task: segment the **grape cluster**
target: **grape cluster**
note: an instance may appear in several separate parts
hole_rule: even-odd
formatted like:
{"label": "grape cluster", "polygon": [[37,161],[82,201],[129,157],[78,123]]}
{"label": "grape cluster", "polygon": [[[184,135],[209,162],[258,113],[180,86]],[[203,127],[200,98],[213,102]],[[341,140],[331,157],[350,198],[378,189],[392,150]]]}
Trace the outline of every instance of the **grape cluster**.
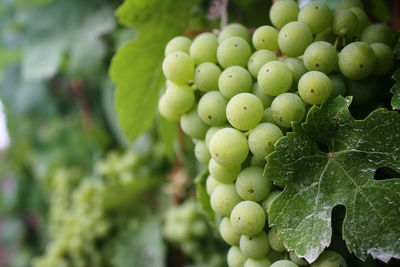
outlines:
{"label": "grape cluster", "polygon": [[[331,97],[353,95],[355,105],[365,105],[376,97],[376,79],[389,73],[394,65],[393,51],[394,37],[390,28],[384,24],[371,24],[359,0],[341,1],[333,10],[322,1],[312,1],[300,9],[295,0],[281,0],[274,3],[270,10],[270,19],[273,26],[264,25],[256,29],[252,36],[243,25],[235,23],[227,25],[218,35],[211,33],[202,33],[193,40],[182,36],[176,37],[167,44],[162,69],[167,80],[165,93],[161,96],[158,107],[160,114],[170,121],[179,121],[182,131],[192,138],[195,144],[195,156],[201,162],[208,165],[210,174],[206,183],[212,209],[223,218],[220,225],[220,232],[223,239],[232,246],[228,254],[228,266],[269,266],[270,261],[267,256],[269,251],[284,252],[285,248],[279,238],[276,228],[267,229],[266,220],[269,206],[280,191],[273,191],[273,185],[263,175],[264,160],[274,149],[275,143],[288,131],[292,123],[304,120],[307,109],[312,105],[320,105]],[[294,253],[290,253],[291,261],[283,258],[270,266],[287,266],[309,265],[304,259],[298,259]],[[326,252],[311,266],[324,266],[318,262],[326,262],[334,252]],[[342,266],[347,266],[343,259]]]}

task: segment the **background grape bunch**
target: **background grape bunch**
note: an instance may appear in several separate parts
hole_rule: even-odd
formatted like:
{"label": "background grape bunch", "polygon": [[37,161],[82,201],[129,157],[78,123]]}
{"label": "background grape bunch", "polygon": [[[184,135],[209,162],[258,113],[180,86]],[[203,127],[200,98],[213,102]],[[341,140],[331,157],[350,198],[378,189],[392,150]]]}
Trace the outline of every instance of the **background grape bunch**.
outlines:
{"label": "background grape bunch", "polygon": [[[352,111],[356,117],[362,117],[378,105],[382,105],[387,92],[379,92],[376,85],[386,79],[394,64],[394,32],[385,24],[371,24],[360,1],[341,1],[333,10],[322,1],[313,1],[299,9],[297,2],[290,0],[282,0],[274,3],[270,11],[270,19],[273,25],[264,25],[256,29],[252,35],[244,25],[236,23],[229,24],[217,34],[209,32],[199,34],[192,40],[183,36],[176,37],[167,44],[162,68],[166,79],[166,89],[159,101],[158,107],[160,114],[170,121],[179,122],[183,132],[192,138],[195,145],[194,153],[198,161],[208,165],[209,175],[205,184],[213,211],[220,216],[219,233],[224,241],[232,246],[227,255],[228,266],[262,266],[304,266],[310,264],[292,252],[287,253],[275,227],[268,227],[267,218],[269,206],[281,191],[262,175],[266,163],[265,159],[274,149],[274,144],[291,129],[291,123],[303,121],[309,108],[313,105],[320,105],[332,97],[351,95],[353,99]],[[345,259],[334,250],[325,250],[311,266],[347,266]]]}

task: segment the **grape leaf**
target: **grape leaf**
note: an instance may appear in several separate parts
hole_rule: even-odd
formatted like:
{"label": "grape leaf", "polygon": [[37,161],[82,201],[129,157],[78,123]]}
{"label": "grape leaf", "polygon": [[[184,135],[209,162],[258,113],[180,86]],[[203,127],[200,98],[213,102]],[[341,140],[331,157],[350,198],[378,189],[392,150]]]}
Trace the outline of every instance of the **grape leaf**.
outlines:
{"label": "grape leaf", "polygon": [[275,199],[270,208],[268,220],[271,226],[276,225],[287,250],[294,250],[296,254],[311,262],[315,261],[321,252],[330,244],[332,231],[331,226],[331,210],[338,205],[345,205],[346,214],[343,224],[343,236],[349,250],[362,260],[366,259],[368,254],[385,262],[392,258],[400,258],[400,179],[378,180],[373,179],[376,168],[387,167],[400,173],[400,114],[382,109],[375,110],[365,120],[354,120],[348,109],[352,99],[339,96],[333,100],[318,107],[314,106],[309,112],[305,124],[293,123],[293,132],[289,133],[277,142],[275,151],[267,159],[265,175],[276,184],[285,187],[284,191]]}
{"label": "grape leaf", "polygon": [[393,95],[391,102],[391,104],[394,110],[395,109],[400,110],[400,69],[398,69],[393,75],[392,77],[396,82],[393,87],[392,86],[391,92]]}

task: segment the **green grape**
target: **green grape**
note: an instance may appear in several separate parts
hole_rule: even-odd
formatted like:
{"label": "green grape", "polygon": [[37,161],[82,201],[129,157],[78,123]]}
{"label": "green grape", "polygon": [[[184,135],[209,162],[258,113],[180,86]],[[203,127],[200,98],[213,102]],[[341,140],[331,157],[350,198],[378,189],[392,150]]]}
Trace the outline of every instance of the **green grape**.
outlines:
{"label": "green grape", "polygon": [[283,252],[286,250],[282,241],[279,237],[277,228],[276,227],[272,227],[268,233],[268,240],[270,247],[274,250],[278,252]]}
{"label": "green grape", "polygon": [[178,84],[182,84],[188,81],[193,79],[194,73],[194,65],[193,61],[189,55],[180,51],[172,52],[167,55],[163,62],[162,68],[164,74],[166,78],[174,83]]}
{"label": "green grape", "polygon": [[253,85],[251,92],[253,94],[257,96],[262,101],[264,108],[270,107],[271,104],[274,98],[275,97],[265,94],[264,92],[259,86],[257,82],[256,81]]}
{"label": "green grape", "polygon": [[342,74],[348,78],[355,80],[359,80],[363,79],[367,77],[374,71],[376,64],[376,56],[373,50],[369,44],[362,42],[353,42],[342,49],[342,50],[339,54],[339,68]]}
{"label": "green grape", "polygon": [[217,63],[216,51],[217,51],[218,46],[218,42],[217,37],[215,34],[211,33],[202,33],[196,37],[190,47],[190,53],[189,53],[195,64],[198,65],[204,62]]}
{"label": "green grape", "polygon": [[310,71],[302,76],[299,82],[298,87],[298,91],[300,96],[302,100],[308,104],[317,105],[321,104],[327,100],[331,96],[332,86],[331,81],[327,75],[321,72],[317,71]]}
{"label": "green grape", "polygon": [[364,10],[358,7],[353,7],[349,9],[357,18],[358,19],[357,36],[359,39],[361,36],[362,31],[369,25],[370,25],[370,21],[367,15]]}
{"label": "green grape", "polygon": [[276,55],[272,52],[267,50],[258,50],[252,54],[249,60],[247,67],[249,71],[253,77],[257,78],[258,73],[262,66],[271,61],[276,61],[277,59]]}
{"label": "green grape", "polygon": [[218,42],[221,43],[225,40],[231,37],[240,37],[250,43],[250,37],[251,39],[250,33],[246,27],[241,24],[237,23],[231,23],[224,27],[220,33],[218,38]]}
{"label": "green grape", "polygon": [[275,27],[280,29],[290,22],[295,21],[297,20],[299,9],[297,2],[292,0],[282,0],[274,3],[271,8],[269,13],[271,22]]}
{"label": "green grape", "polygon": [[258,125],[253,129],[252,129],[248,137],[249,148],[252,153],[255,157],[264,158],[272,152],[274,151],[274,146],[277,140],[283,136],[283,134],[280,128],[274,124],[270,123],[262,123]]}
{"label": "green grape", "polygon": [[233,183],[233,182],[237,177],[241,169],[241,165],[226,167],[217,163],[214,159],[211,159],[209,163],[209,170],[211,174],[218,182],[227,184],[229,183]]}
{"label": "green grape", "polygon": [[263,174],[263,168],[251,166],[244,169],[240,172],[237,178],[235,185],[236,190],[238,194],[242,199],[247,200],[255,201],[257,202],[263,200],[267,196],[270,191],[272,184]]}
{"label": "green grape", "polygon": [[298,265],[291,261],[287,260],[280,260],[275,262],[270,266],[273,267],[298,267]]}
{"label": "green grape", "polygon": [[395,40],[394,35],[392,30],[388,25],[381,23],[377,24],[373,24],[367,27],[362,31],[360,40],[369,44],[378,43],[383,43],[389,46],[390,47],[392,47],[395,42]]}
{"label": "green grape", "polygon": [[320,41],[324,41],[328,42],[332,44],[334,44],[336,40],[336,35],[332,32],[332,28],[330,27],[329,27],[322,32],[316,35],[314,39],[314,42]]}
{"label": "green grape", "polygon": [[203,95],[200,100],[198,106],[198,111],[199,115],[203,122],[209,125],[216,126],[223,124],[227,119],[225,111],[228,101],[219,91],[210,91]]}
{"label": "green grape", "polygon": [[187,113],[183,114],[181,117],[180,125],[183,132],[187,135],[197,139],[203,139],[208,129],[208,127],[200,118],[198,114],[197,107],[196,105],[192,110]]}
{"label": "green grape", "polygon": [[249,258],[255,259],[259,259],[265,257],[267,253],[268,253],[270,249],[266,232],[262,231],[261,232],[253,236],[249,236],[243,235],[240,237],[240,248],[243,254]]}
{"label": "green grape", "polygon": [[281,50],[285,54],[290,57],[297,57],[302,55],[307,47],[312,43],[313,39],[312,33],[308,26],[301,22],[294,21],[296,22],[291,22],[284,26],[280,32],[279,31],[278,40],[279,46]]}
{"label": "green grape", "polygon": [[266,163],[265,159],[263,158],[261,158],[253,156],[251,159],[250,164],[250,166],[254,166],[264,168]]}
{"label": "green grape", "polygon": [[356,7],[363,8],[363,4],[362,4],[361,0],[342,0],[336,5],[335,10],[337,10],[338,11],[348,9],[354,7]]}
{"label": "green grape", "polygon": [[303,60],[296,58],[289,58],[291,57],[284,59],[283,62],[290,70],[292,74],[292,88],[296,90],[297,90],[298,81],[300,80],[301,76],[305,74],[307,71],[307,70],[303,62]]}
{"label": "green grape", "polygon": [[375,78],[373,77],[368,77],[368,78],[361,80],[347,80],[346,83],[347,90],[348,94],[349,95],[353,96],[352,105],[357,106],[364,106],[372,105],[376,99],[378,92],[378,84]]}
{"label": "green grape", "polygon": [[218,81],[220,74],[221,76],[221,71],[219,67],[212,63],[206,62],[201,64],[196,68],[194,76],[194,81],[199,90],[206,92],[214,90],[218,90]]}
{"label": "green grape", "polygon": [[234,184],[222,184],[218,186],[217,186],[212,193],[210,199],[211,206],[214,211],[219,215],[227,217],[229,217],[231,214],[232,209],[241,201],[241,199],[237,193]]}
{"label": "green grape", "polygon": [[260,27],[256,29],[253,35],[252,40],[253,45],[256,50],[261,50],[265,49],[270,51],[274,51],[279,48],[278,47],[278,32],[274,27],[265,25]]}
{"label": "green grape", "polygon": [[188,111],[193,107],[195,100],[194,92],[193,91],[189,86],[185,85],[179,85],[171,83],[170,84],[165,93],[165,100],[168,106],[174,110],[178,113],[182,114]]}
{"label": "green grape", "polygon": [[208,227],[206,222],[202,219],[197,218],[191,225],[191,227],[192,235],[196,237],[202,237],[207,235],[208,233]]}
{"label": "green grape", "polygon": [[226,115],[228,120],[231,125],[237,129],[242,130],[248,130],[254,127],[261,121],[263,114],[264,109],[261,100],[256,96],[250,93],[241,93],[234,96],[228,103],[226,107]]}
{"label": "green grape", "polygon": [[276,97],[273,101],[271,105],[272,115],[276,124],[279,126],[287,128],[291,127],[291,122],[296,121],[300,121],[304,118],[305,112],[305,107],[303,102],[297,94],[291,93],[285,93]]}
{"label": "green grape", "polygon": [[248,154],[249,150],[247,139],[245,135],[241,132],[235,129],[231,128],[224,128],[215,133],[210,142],[210,150],[212,158],[218,163],[226,167],[232,167],[240,165],[246,158]]}
{"label": "green grape", "polygon": [[341,255],[334,251],[328,250],[323,251],[317,260],[310,265],[312,267],[335,267],[339,266],[346,267],[348,266],[345,260]]}
{"label": "green grape", "polygon": [[258,203],[251,201],[242,201],[235,206],[232,211],[230,217],[232,226],[234,231],[242,235],[253,236],[261,232],[266,222],[266,218],[265,213],[262,207]]}
{"label": "green grape", "polygon": [[245,262],[247,259],[247,257],[241,252],[240,248],[236,246],[232,246],[229,250],[227,256],[227,262],[229,267],[243,267]]}
{"label": "green grape", "polygon": [[252,87],[252,79],[250,74],[245,68],[238,66],[233,66],[224,70],[220,76],[218,83],[221,94],[225,97],[229,99],[236,95],[240,93],[249,92]]}
{"label": "green grape", "polygon": [[258,74],[258,83],[263,92],[271,96],[276,96],[285,92],[289,90],[292,84],[292,74],[291,70],[287,66],[287,65],[279,61],[271,61],[262,66]]}
{"label": "green grape", "polygon": [[220,225],[219,226],[219,231],[222,238],[226,243],[232,246],[239,246],[240,236],[240,235],[233,230],[230,220],[230,218],[226,217],[224,217],[221,221]]}
{"label": "green grape", "polygon": [[328,5],[327,6],[324,2],[317,1],[313,2],[310,2],[302,8],[299,12],[298,17],[298,21],[302,22],[309,27],[313,34],[317,34],[322,32],[331,25],[332,21],[332,12]]}
{"label": "green grape", "polygon": [[299,258],[292,250],[289,254],[290,258],[291,261],[300,266],[307,266],[310,264],[303,258]]}
{"label": "green grape", "polygon": [[241,37],[229,37],[222,42],[218,47],[217,52],[217,58],[219,63],[223,68],[227,68],[231,66],[238,66],[245,67],[251,54],[251,49],[249,43]]}
{"label": "green grape", "polygon": [[182,36],[177,36],[169,41],[165,48],[165,56],[172,52],[176,52],[179,51],[184,52],[187,54],[189,54],[189,50],[192,42],[189,38]]}
{"label": "green grape", "polygon": [[266,214],[268,214],[268,211],[271,205],[274,200],[281,192],[282,191],[271,191],[266,198],[262,201],[261,205],[264,209]]}
{"label": "green grape", "polygon": [[194,151],[196,159],[200,162],[207,165],[211,157],[208,150],[206,145],[204,141],[198,141],[195,146],[195,150]]}
{"label": "green grape", "polygon": [[181,116],[181,114],[180,114],[170,107],[166,101],[165,94],[163,94],[160,99],[158,103],[158,109],[160,114],[165,118],[170,121],[174,122],[178,122]]}
{"label": "green grape", "polygon": [[218,130],[228,127],[229,126],[212,126],[214,127],[210,127],[207,131],[205,138],[206,146],[207,144],[207,148],[209,151],[209,144],[212,137]]}
{"label": "green grape", "polygon": [[270,263],[269,259],[264,257],[265,258],[257,259],[250,259],[252,258],[247,259],[244,265],[244,267],[270,267],[271,263]]}
{"label": "green grape", "polygon": [[339,95],[344,96],[348,95],[347,94],[346,84],[345,83],[341,76],[337,74],[331,74],[328,76],[330,79],[332,84],[332,88],[331,97],[335,97]]}
{"label": "green grape", "polygon": [[372,74],[375,76],[382,76],[389,73],[393,67],[394,63],[394,54],[391,48],[385,44],[381,43],[374,43],[370,45],[376,56],[377,61],[376,62],[376,66]]}
{"label": "green grape", "polygon": [[212,175],[209,175],[206,181],[206,188],[208,195],[212,196],[211,195],[212,193],[217,186],[221,184],[220,182],[215,179]]}
{"label": "green grape", "polygon": [[263,117],[261,122],[264,123],[275,123],[275,121],[272,114],[272,111],[271,107],[269,107],[264,110]]}
{"label": "green grape", "polygon": [[337,52],[333,45],[327,42],[323,41],[313,42],[310,46],[308,46],[304,53],[304,57],[303,58],[305,67],[310,71],[319,71],[327,74],[337,68],[338,62],[338,57]]}
{"label": "green grape", "polygon": [[353,37],[357,33],[358,25],[358,20],[355,14],[349,10],[340,10],[342,11],[335,12],[332,25],[332,30],[336,35],[349,37]]}

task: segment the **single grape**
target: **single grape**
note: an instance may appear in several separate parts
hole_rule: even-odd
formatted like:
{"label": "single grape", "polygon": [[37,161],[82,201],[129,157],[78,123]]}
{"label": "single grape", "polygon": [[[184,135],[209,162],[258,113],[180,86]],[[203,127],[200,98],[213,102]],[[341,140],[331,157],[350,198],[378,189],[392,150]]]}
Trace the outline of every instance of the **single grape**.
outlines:
{"label": "single grape", "polygon": [[265,94],[264,92],[259,86],[257,82],[256,81],[253,85],[251,92],[253,94],[257,96],[262,101],[264,108],[270,107],[271,104],[274,98],[275,97]]}
{"label": "single grape", "polygon": [[292,250],[289,254],[290,258],[291,261],[300,266],[307,266],[310,264],[303,258],[299,258]]}
{"label": "single grape", "polygon": [[219,231],[222,238],[226,243],[232,246],[239,246],[240,238],[240,234],[236,233],[233,229],[230,220],[230,218],[226,217],[224,217],[221,221],[220,225],[219,226]]}
{"label": "single grape", "polygon": [[263,169],[259,167],[248,167],[242,170],[239,174],[236,180],[235,187],[238,194],[242,199],[247,200],[255,201],[257,202],[263,200],[269,193],[272,185],[271,181],[266,178],[263,174]]}
{"label": "single grape", "polygon": [[206,62],[201,64],[196,68],[194,76],[194,81],[199,90],[206,92],[214,90],[218,90],[218,81],[220,74],[221,76],[221,71],[219,67],[212,63]]}
{"label": "single grape", "polygon": [[245,262],[246,262],[247,258],[241,251],[239,247],[235,246],[232,246],[229,250],[227,256],[227,262],[229,267],[243,267]]}
{"label": "single grape", "polygon": [[309,27],[313,34],[317,34],[323,32],[327,28],[331,26],[332,20],[332,12],[328,5],[323,2],[316,1],[314,2],[310,2],[301,9],[298,15],[298,21],[299,21],[305,24]]}
{"label": "single grape", "polygon": [[359,80],[363,79],[367,77],[372,73],[375,68],[376,64],[376,56],[373,50],[370,45],[364,42],[353,42],[342,49],[342,50],[339,54],[339,68],[342,74],[348,78],[355,80]]}
{"label": "single grape", "polygon": [[298,86],[298,90],[299,94],[303,101],[309,104],[316,105],[322,104],[324,102],[331,96],[332,86],[331,81],[327,75],[321,72],[317,71],[310,71],[302,76],[299,82]]}
{"label": "single grape", "polygon": [[261,100],[256,96],[250,93],[241,93],[234,96],[228,103],[226,107],[226,115],[228,120],[231,125],[237,129],[242,130],[248,130],[254,127],[261,121],[263,114],[264,109]]}
{"label": "single grape", "polygon": [[261,50],[265,49],[270,51],[274,51],[279,48],[278,47],[278,32],[274,27],[265,25],[258,28],[255,31],[252,38],[252,43],[256,50]]}
{"label": "single grape", "polygon": [[242,235],[253,236],[261,232],[266,222],[266,218],[265,213],[262,207],[258,203],[251,201],[242,201],[235,206],[232,211],[230,217],[233,230]]}
{"label": "single grape", "polygon": [[253,129],[252,129],[248,137],[249,148],[253,155],[260,158],[264,158],[272,152],[274,151],[274,146],[277,140],[283,136],[283,134],[280,128],[274,124],[270,123],[262,123],[258,125]]}
{"label": "single grape", "polygon": [[337,68],[338,62],[338,57],[337,52],[333,45],[327,42],[323,41],[315,42],[308,46],[304,53],[304,57],[303,58],[305,67],[310,71],[319,71],[327,74],[331,72]]}
{"label": "single grape", "polygon": [[250,37],[251,39],[250,33],[246,27],[241,24],[237,23],[231,23],[224,27],[220,33],[218,38],[218,42],[221,43],[225,40],[231,37],[240,37],[250,43]]}
{"label": "single grape", "polygon": [[258,74],[258,83],[263,92],[271,96],[276,96],[285,92],[288,91],[292,84],[292,74],[291,70],[287,66],[287,65],[279,61],[271,61],[262,66]]}
{"label": "single grape", "polygon": [[188,81],[193,79],[194,73],[194,65],[193,61],[189,55],[180,51],[172,52],[167,55],[163,62],[162,68],[164,74],[166,78],[174,83],[178,84],[182,84]]}
{"label": "single grape", "polygon": [[355,7],[363,8],[363,4],[362,4],[361,0],[342,0],[336,5],[335,10],[339,11],[341,10],[345,10],[350,8]]}
{"label": "single grape", "polygon": [[255,259],[259,259],[265,257],[267,253],[268,253],[270,249],[266,232],[262,231],[261,232],[253,236],[249,236],[243,235],[240,237],[240,248],[243,254],[249,258]]}
{"label": "single grape", "polygon": [[270,266],[273,267],[298,267],[298,265],[291,261],[287,260],[280,260],[275,262]]}
{"label": "single grape", "polygon": [[378,43],[383,43],[389,46],[390,47],[392,47],[395,42],[394,34],[392,30],[388,25],[381,23],[377,24],[373,24],[367,27],[362,31],[361,36],[361,41],[369,44]]}
{"label": "single grape", "polygon": [[348,95],[347,94],[346,84],[339,74],[331,74],[328,76],[330,79],[332,84],[332,88],[331,97],[335,97],[339,95],[344,96]]}
{"label": "single grape", "polygon": [[184,52],[187,54],[189,54],[189,50],[192,42],[189,38],[182,36],[178,36],[176,37],[175,37],[169,41],[165,48],[165,56],[172,52],[176,52],[179,51]]}
{"label": "single grape", "polygon": [[357,34],[358,40],[359,38],[360,40],[362,31],[371,23],[367,15],[364,10],[358,7],[353,7],[349,9],[349,10],[354,13],[358,20]]}
{"label": "single grape", "polygon": [[219,215],[227,217],[229,217],[231,214],[232,209],[238,204],[241,200],[235,189],[235,188],[234,184],[221,184],[216,187],[212,193],[210,199],[211,206],[214,211]]}
{"label": "single grape", "polygon": [[274,119],[275,123],[279,126],[287,128],[291,127],[291,122],[296,121],[300,121],[304,118],[305,112],[305,107],[303,102],[297,94],[291,93],[285,93],[276,97],[273,101],[271,105],[272,114]]}
{"label": "single grape", "polygon": [[282,252],[286,250],[281,239],[279,238],[278,231],[276,227],[272,227],[268,233],[268,240],[270,247],[274,250],[278,252]]}
{"label": "single grape", "polygon": [[220,182],[215,179],[212,175],[209,175],[206,181],[206,188],[208,195],[212,196],[211,195],[212,193],[217,186],[221,184]]}
{"label": "single grape", "polygon": [[228,127],[229,126],[223,125],[221,126],[216,126],[210,127],[207,131],[205,138],[206,145],[209,151],[209,144],[212,137],[218,130]]}
{"label": "single grape", "polygon": [[261,122],[264,123],[275,123],[275,121],[272,114],[272,110],[271,107],[269,107],[264,110],[263,117]]}
{"label": "single grape", "polygon": [[268,62],[272,61],[276,61],[277,59],[276,55],[272,52],[267,50],[259,50],[255,52],[254,52],[249,59],[249,61],[247,67],[252,76],[256,78],[261,67],[267,63]]}
{"label": "single grape", "polygon": [[228,101],[219,91],[210,91],[203,95],[200,100],[198,106],[198,111],[199,115],[203,122],[209,125],[216,126],[223,124],[227,119],[225,111]]}
{"label": "single grape", "polygon": [[267,197],[262,201],[261,205],[264,209],[267,215],[268,213],[268,211],[271,205],[274,200],[281,192],[276,190],[269,193]]}
{"label": "single grape", "polygon": [[189,86],[185,85],[179,85],[171,83],[170,83],[165,93],[165,100],[168,106],[173,109],[178,113],[182,114],[188,111],[193,107],[195,100],[194,92],[193,91]]}
{"label": "single grape", "polygon": [[233,183],[239,174],[240,170],[241,170],[241,166],[239,165],[231,167],[226,167],[217,163],[214,159],[211,159],[209,163],[209,169],[210,173],[218,182],[227,184],[229,183]]}
{"label": "single grape", "polygon": [[264,168],[266,164],[266,160],[263,158],[261,158],[253,156],[251,159],[250,164],[250,166],[252,166]]}
{"label": "single grape", "polygon": [[310,265],[312,267],[335,267],[339,266],[346,267],[348,266],[346,261],[345,260],[341,255],[334,251],[328,250],[323,251],[317,260]]}
{"label": "single grape", "polygon": [[305,74],[307,71],[307,70],[303,62],[303,60],[296,58],[289,58],[291,57],[284,59],[283,61],[290,70],[292,74],[292,88],[295,90],[297,90],[298,81],[300,80],[301,76]]}
{"label": "single grape", "polygon": [[355,14],[349,10],[343,10],[335,12],[332,25],[332,30],[334,34],[341,36],[352,37],[357,34],[358,24],[358,20]]}
{"label": "single grape", "polygon": [[252,79],[250,74],[245,68],[238,66],[233,66],[224,70],[220,76],[218,82],[220,91],[223,96],[229,99],[238,94],[248,92],[252,89]]}
{"label": "single grape", "polygon": [[217,52],[217,58],[219,63],[223,68],[227,68],[231,66],[238,66],[245,67],[251,54],[251,49],[249,44],[243,38],[239,37],[229,37],[222,42],[218,47]]}
{"label": "single grape", "polygon": [[188,135],[194,138],[199,139],[203,139],[208,129],[208,127],[200,118],[198,114],[197,107],[196,105],[192,110],[187,113],[183,114],[181,117],[180,125],[183,132]]}
{"label": "single grape", "polygon": [[158,110],[161,115],[169,121],[174,122],[178,122],[181,116],[181,114],[177,112],[169,106],[166,100],[165,95],[166,94],[163,94],[160,99],[158,103]]}
{"label": "single grape", "polygon": [[274,3],[271,8],[269,13],[271,22],[275,27],[280,29],[290,22],[295,21],[297,20],[299,9],[297,2],[292,0],[282,0]]}
{"label": "single grape", "polygon": [[377,59],[376,64],[376,66],[372,74],[375,76],[382,76],[389,73],[393,67],[394,63],[394,54],[391,48],[385,44],[381,43],[374,43],[370,45],[375,54]]}
{"label": "single grape", "polygon": [[301,22],[294,21],[296,22],[291,22],[284,26],[279,33],[278,38],[278,43],[281,50],[285,54],[290,57],[297,57],[302,55],[307,47],[312,43],[313,39],[312,33],[308,26]]}
{"label": "single grape", "polygon": [[196,37],[190,47],[190,53],[189,53],[193,60],[196,65],[198,65],[204,62],[217,63],[216,51],[217,51],[218,46],[218,42],[217,37],[215,34],[211,33],[202,33]]}
{"label": "single grape", "polygon": [[218,163],[224,166],[229,167],[237,166],[241,164],[246,158],[248,154],[249,150],[247,139],[245,135],[241,132],[235,129],[231,128],[224,128],[215,133],[210,142],[210,150],[212,158]]}
{"label": "single grape", "polygon": [[211,157],[208,150],[206,145],[204,141],[198,141],[195,146],[195,150],[194,151],[196,159],[200,162],[207,165]]}

